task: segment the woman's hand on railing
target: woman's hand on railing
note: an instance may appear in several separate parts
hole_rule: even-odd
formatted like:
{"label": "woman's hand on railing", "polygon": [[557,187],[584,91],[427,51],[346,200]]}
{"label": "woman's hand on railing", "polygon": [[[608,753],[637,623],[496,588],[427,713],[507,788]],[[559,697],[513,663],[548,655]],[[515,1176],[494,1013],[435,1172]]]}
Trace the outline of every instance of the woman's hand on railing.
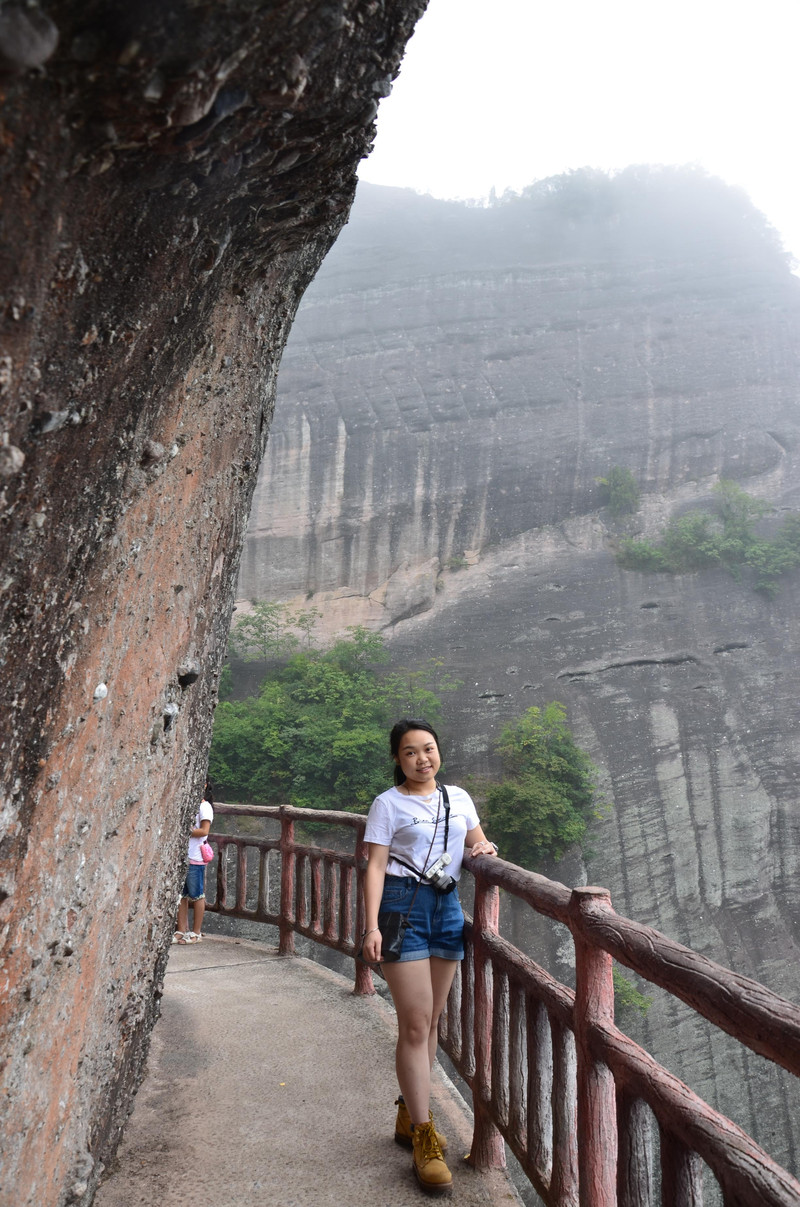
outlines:
{"label": "woman's hand on railing", "polygon": [[476,842],[467,849],[471,857],[484,854],[497,855],[498,851],[496,844],[488,840],[484,839]]}

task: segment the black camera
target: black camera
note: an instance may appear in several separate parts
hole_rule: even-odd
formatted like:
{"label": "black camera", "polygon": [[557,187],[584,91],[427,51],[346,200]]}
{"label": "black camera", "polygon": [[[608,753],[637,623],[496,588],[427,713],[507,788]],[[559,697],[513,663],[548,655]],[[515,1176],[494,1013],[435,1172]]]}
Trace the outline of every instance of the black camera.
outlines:
{"label": "black camera", "polygon": [[432,865],[423,872],[423,879],[433,887],[438,893],[445,895],[453,891],[456,886],[456,880],[443,870],[453,860],[449,853],[445,851]]}

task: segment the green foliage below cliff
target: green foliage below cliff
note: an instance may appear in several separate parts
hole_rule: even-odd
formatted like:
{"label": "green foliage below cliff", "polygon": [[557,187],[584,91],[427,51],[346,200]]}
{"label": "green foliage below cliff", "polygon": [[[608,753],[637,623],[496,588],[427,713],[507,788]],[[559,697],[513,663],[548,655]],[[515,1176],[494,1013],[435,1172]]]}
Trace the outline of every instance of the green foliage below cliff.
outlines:
{"label": "green foliage below cliff", "polygon": [[486,790],[484,811],[487,830],[498,844],[503,857],[533,870],[544,858],[560,858],[571,845],[584,843],[589,822],[597,813],[596,771],[588,757],[577,745],[566,722],[565,708],[560,702],[551,702],[543,708],[530,707],[519,720],[505,726],[496,747],[503,764],[503,779]]}
{"label": "green foliage below cliff", "polygon": [[717,511],[693,510],[671,520],[657,542],[628,538],[621,540],[618,561],[624,568],[677,574],[721,566],[738,578],[746,566],[754,570],[754,587],[772,597],[777,591],[780,577],[800,564],[800,515],[789,516],[774,536],[767,538],[756,534],[755,524],[771,510],[769,504],[748,494],[731,481],[722,481],[714,488],[717,499]]}
{"label": "green foliage below cliff", "polygon": [[[401,716],[422,717],[437,725],[442,712],[441,695],[461,685],[445,672],[440,661],[431,658],[420,670],[390,670],[382,636],[356,626],[325,652],[313,647],[312,618],[298,626],[298,614],[277,603],[258,603],[234,625],[230,645],[242,659],[265,660],[266,672],[256,696],[221,701],[217,707],[208,772],[219,794],[229,800],[361,811],[390,783],[392,767],[388,751],[388,729]],[[532,868],[546,857],[558,857],[574,844],[584,841],[589,820],[596,814],[595,768],[570,734],[563,705],[556,702],[532,708],[502,731],[497,748],[503,762],[503,780],[481,786],[486,821],[505,858]],[[298,627],[308,648],[299,650]]]}
{"label": "green foliage below cliff", "polygon": [[280,649],[282,657],[272,660],[257,696],[219,702],[216,713],[208,773],[218,792],[229,800],[360,811],[390,782],[391,764],[388,752],[388,730],[399,716],[423,716],[435,725],[442,711],[439,695],[455,686],[433,658],[420,671],[384,670],[387,657],[382,637],[357,626],[325,652],[310,646],[299,652],[288,628],[297,618],[280,605],[260,604],[234,627],[232,648],[256,659]]}

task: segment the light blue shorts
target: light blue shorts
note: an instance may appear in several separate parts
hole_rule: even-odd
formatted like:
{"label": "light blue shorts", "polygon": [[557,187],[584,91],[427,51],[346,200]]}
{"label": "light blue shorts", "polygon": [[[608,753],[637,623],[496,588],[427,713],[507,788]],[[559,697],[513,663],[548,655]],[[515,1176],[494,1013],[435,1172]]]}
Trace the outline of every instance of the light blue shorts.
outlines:
{"label": "light blue shorts", "polygon": [[[399,961],[410,961],[435,957],[458,961],[464,958],[464,917],[457,890],[445,895],[440,894],[430,885],[422,883],[414,899]],[[403,877],[386,874],[378,921],[380,927],[381,913],[398,911],[407,914],[418,883],[413,877]]]}

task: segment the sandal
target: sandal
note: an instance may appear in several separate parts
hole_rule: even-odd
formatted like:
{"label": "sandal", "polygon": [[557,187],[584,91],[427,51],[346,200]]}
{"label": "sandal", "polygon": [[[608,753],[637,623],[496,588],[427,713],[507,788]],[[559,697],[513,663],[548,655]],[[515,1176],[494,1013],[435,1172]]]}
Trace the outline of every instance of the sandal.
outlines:
{"label": "sandal", "polygon": [[176,931],[173,935],[171,940],[172,944],[182,943],[184,939],[184,932]]}
{"label": "sandal", "polygon": [[193,944],[199,942],[201,937],[191,931],[183,934],[182,938],[178,940],[179,943],[186,944]]}

